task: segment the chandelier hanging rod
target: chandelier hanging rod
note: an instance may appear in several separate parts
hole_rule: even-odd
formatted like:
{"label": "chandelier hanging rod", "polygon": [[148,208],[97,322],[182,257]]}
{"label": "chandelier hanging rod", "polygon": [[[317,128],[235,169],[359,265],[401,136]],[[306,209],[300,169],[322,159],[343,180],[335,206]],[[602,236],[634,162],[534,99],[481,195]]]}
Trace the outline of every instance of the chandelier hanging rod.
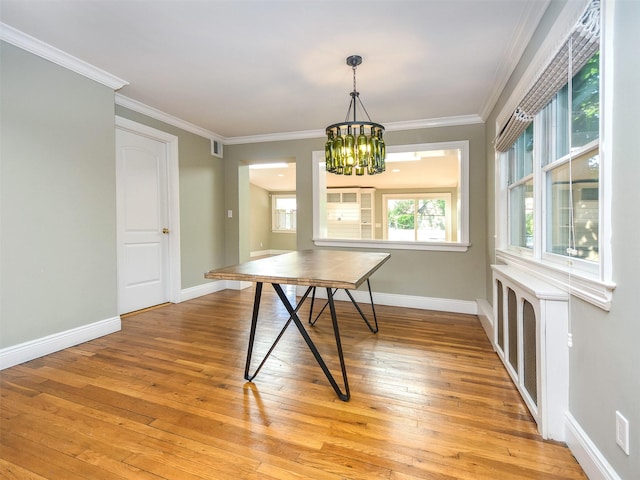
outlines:
{"label": "chandelier hanging rod", "polygon": [[[352,55],[346,58],[346,64],[352,67],[353,75],[353,90],[350,94],[350,104],[344,121],[330,125],[326,127],[327,141],[325,145],[325,155],[327,171],[335,174],[348,175],[377,174],[385,171],[385,143],[383,139],[384,128],[381,124],[373,122],[359,96],[356,83],[356,67],[362,63],[362,57],[358,55]],[[357,114],[358,103],[368,120],[357,120]],[[353,121],[349,119],[353,110]]]}

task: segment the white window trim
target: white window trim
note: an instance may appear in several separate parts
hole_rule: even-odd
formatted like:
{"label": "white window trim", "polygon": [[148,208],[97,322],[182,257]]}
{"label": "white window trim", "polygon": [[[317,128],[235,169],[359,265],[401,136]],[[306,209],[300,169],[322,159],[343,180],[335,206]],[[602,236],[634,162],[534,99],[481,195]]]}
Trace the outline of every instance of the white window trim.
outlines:
{"label": "white window trim", "polygon": [[366,248],[374,248],[421,251],[435,251],[466,252],[470,246],[469,237],[469,140],[460,141],[407,145],[387,146],[387,153],[410,151],[461,149],[460,167],[460,186],[458,194],[458,199],[460,210],[458,217],[459,242],[400,242],[384,240],[329,239],[320,234],[319,218],[324,205],[320,200],[320,182],[324,182],[325,171],[320,165],[324,165],[325,157],[324,151],[312,151],[313,208],[313,245],[327,247]]}
{"label": "white window trim", "polygon": [[[297,229],[277,229],[275,223],[275,217],[274,217],[276,209],[276,202],[278,198],[296,198],[296,194],[293,193],[289,194],[271,194],[271,229],[272,233],[295,234]],[[296,223],[297,225],[297,218]],[[297,210],[296,213],[297,216]]]}
{"label": "white window trim", "polygon": [[611,307],[613,292],[616,284],[584,276],[580,272],[576,272],[570,267],[536,260],[531,256],[520,255],[516,250],[496,249],[496,260],[502,263],[518,267],[564,290],[571,294],[609,312]]}
{"label": "white window trim", "polygon": [[[495,182],[496,187],[495,217],[496,261],[522,268],[577,297],[606,311],[610,310],[616,285],[612,275],[611,242],[612,182],[610,173],[612,168],[612,128],[611,123],[604,120],[612,118],[613,92],[613,32],[614,2],[601,2],[602,25],[601,36],[601,59],[600,82],[601,99],[600,138],[600,220],[599,267],[596,275],[588,275],[571,265],[546,262],[536,250],[541,248],[541,238],[537,238],[534,244],[535,253],[528,249],[508,248],[507,178],[500,152],[495,152]],[[509,102],[497,116],[496,131],[500,128],[500,120],[508,117],[512,110]],[[542,220],[542,205],[536,204],[537,213],[535,219],[537,226]],[[538,182],[542,181],[542,171],[538,169],[534,181]],[[540,229],[536,228],[534,235],[541,235]],[[515,87],[522,90],[526,85]]]}
{"label": "white window trim", "polygon": [[[612,295],[615,285],[605,274],[607,267],[605,263],[610,257],[610,241],[605,232],[610,231],[610,211],[603,210],[609,202],[601,200],[600,207],[601,215],[599,224],[601,241],[599,246],[600,260],[597,265],[583,260],[544,252],[543,228],[534,228],[534,249],[509,245],[508,201],[509,187],[507,183],[507,167],[502,154],[496,151],[496,261],[523,268],[572,294],[607,311],[611,309]],[[535,195],[535,225],[542,225],[545,220],[541,195]],[[534,180],[542,189],[543,170],[534,164]],[[605,156],[602,152],[600,172],[611,166],[603,163]],[[611,190],[601,185],[604,198],[611,195]],[[554,162],[554,167],[562,162]],[[550,170],[548,165],[544,170]],[[601,142],[600,147],[604,148]]]}

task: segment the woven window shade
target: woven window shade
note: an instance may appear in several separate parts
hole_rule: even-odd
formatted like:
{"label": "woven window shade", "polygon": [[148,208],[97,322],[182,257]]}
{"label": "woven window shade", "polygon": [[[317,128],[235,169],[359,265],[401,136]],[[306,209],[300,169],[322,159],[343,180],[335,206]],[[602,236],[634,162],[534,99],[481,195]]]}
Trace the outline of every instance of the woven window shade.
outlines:
{"label": "woven window shade", "polygon": [[522,99],[503,127],[495,140],[495,149],[500,152],[506,152],[533,120],[536,114],[542,110],[562,87],[568,83],[569,62],[571,57],[572,72],[578,72],[599,49],[600,25],[600,0],[594,0],[589,5],[572,32],[548,65],[540,74],[535,82]]}

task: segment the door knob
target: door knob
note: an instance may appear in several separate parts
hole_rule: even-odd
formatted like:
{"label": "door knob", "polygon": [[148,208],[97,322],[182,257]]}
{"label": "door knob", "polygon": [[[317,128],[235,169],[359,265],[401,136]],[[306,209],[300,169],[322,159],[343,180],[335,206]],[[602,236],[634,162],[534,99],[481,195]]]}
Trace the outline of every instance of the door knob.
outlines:
{"label": "door knob", "polygon": [[162,233],[165,234],[169,234],[169,229],[167,228],[163,228]]}

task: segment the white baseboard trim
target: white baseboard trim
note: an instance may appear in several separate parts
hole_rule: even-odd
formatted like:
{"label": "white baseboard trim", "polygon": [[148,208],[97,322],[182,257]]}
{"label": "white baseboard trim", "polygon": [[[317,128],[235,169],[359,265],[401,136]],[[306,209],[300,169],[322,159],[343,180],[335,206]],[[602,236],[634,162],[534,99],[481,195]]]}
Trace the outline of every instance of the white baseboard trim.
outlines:
{"label": "white baseboard trim", "polygon": [[[375,305],[382,305],[429,310],[468,314],[477,314],[477,302],[471,301],[413,296],[407,295],[372,292]],[[360,290],[349,290],[358,303],[370,303],[369,292]],[[350,301],[344,290],[339,290],[334,297],[337,301]],[[316,292],[316,298],[327,298],[326,289],[322,288],[318,288]],[[307,287],[298,287],[296,294],[301,297]]]}
{"label": "white baseboard trim", "polygon": [[565,416],[566,443],[589,479],[592,480],[622,480],[595,445],[573,416],[568,411]]}
{"label": "white baseboard trim", "polygon": [[206,283],[198,286],[185,289],[181,291],[180,302],[182,302],[227,289],[240,290],[253,286],[253,282],[225,280],[217,280],[212,282]]}
{"label": "white baseboard trim", "polygon": [[226,288],[231,289],[238,290],[242,290],[250,287],[254,285],[254,283],[253,282],[241,281],[237,281],[227,280],[226,283]]}
{"label": "white baseboard trim", "polygon": [[[474,301],[436,298],[372,292],[375,304],[411,308],[478,315],[478,303]],[[181,302],[226,289],[242,290],[253,286],[253,282],[224,280],[221,280],[182,290],[181,295]],[[350,292],[358,303],[370,303],[368,292],[360,290]],[[344,290],[339,290],[334,297],[337,301],[350,301]],[[316,292],[316,298],[326,298],[326,289],[318,288]],[[296,290],[296,295],[301,296],[308,287],[298,286]],[[490,305],[486,301],[489,311],[491,311]]]}
{"label": "white baseboard trim", "polygon": [[121,320],[120,316],[110,318],[100,321],[33,340],[16,345],[4,348],[0,350],[0,370],[4,369],[80,344],[121,330]]}
{"label": "white baseboard trim", "polygon": [[493,309],[491,305],[487,300],[483,299],[477,299],[476,301],[477,303],[478,315],[481,324],[488,338],[493,346],[494,330],[494,326]]}
{"label": "white baseboard trim", "polygon": [[[381,293],[373,293],[375,304],[395,306],[456,313],[471,314],[477,314],[477,306],[476,302],[453,299],[448,299],[428,297],[422,297],[405,295]],[[361,301],[366,301],[369,295],[365,292],[358,292],[361,296]]]}
{"label": "white baseboard trim", "polygon": [[276,250],[270,249],[272,250],[266,250],[254,251],[250,252],[250,256],[251,258],[269,255],[278,255],[291,252],[291,250]]}
{"label": "white baseboard trim", "polygon": [[227,282],[223,280],[219,280],[211,282],[205,283],[197,286],[184,289],[181,290],[180,294],[180,298],[179,302],[182,302],[200,297],[209,294],[217,292],[228,288],[226,284]]}

